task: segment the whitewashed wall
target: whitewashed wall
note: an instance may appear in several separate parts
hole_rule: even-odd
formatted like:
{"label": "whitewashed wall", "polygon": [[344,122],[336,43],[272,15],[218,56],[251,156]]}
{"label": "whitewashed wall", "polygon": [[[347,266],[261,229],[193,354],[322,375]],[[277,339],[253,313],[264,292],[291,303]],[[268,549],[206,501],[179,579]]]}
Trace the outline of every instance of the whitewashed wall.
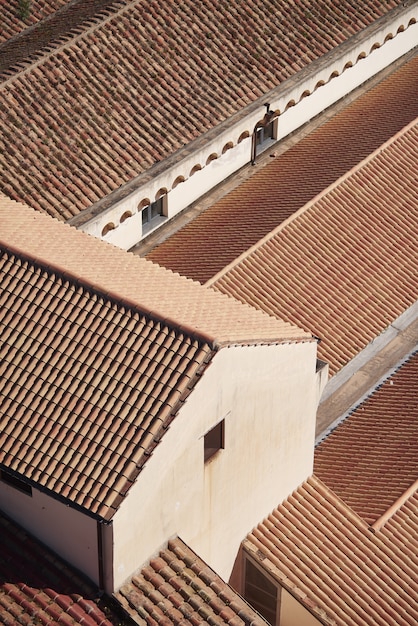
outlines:
{"label": "whitewashed wall", "polygon": [[0,508],[8,515],[41,541],[78,569],[83,572],[95,583],[99,583],[97,524],[95,520],[38,490],[32,488],[32,497],[0,481]]}
{"label": "whitewashed wall", "polygon": [[[156,449],[113,520],[114,538],[114,582],[116,588],[166,542],[169,537],[177,534],[226,580],[228,580],[242,540],[251,529],[312,473],[317,392],[315,375],[316,342],[308,342],[273,346],[232,347],[223,349],[218,353]],[[204,464],[204,433],[225,418],[225,448]]]}
{"label": "whitewashed wall", "polygon": [[[164,171],[94,218],[78,226],[82,230],[128,250],[143,237],[140,207],[145,198],[152,202],[163,188],[168,192],[168,219],[172,218],[209,190],[251,161],[251,135],[256,124],[262,119],[265,112],[262,102],[269,101],[271,110],[280,112],[278,140],[282,139],[412,49],[418,44],[418,4],[397,11],[392,20],[382,20],[380,28],[372,27],[324,58],[318,63],[313,64],[311,73],[302,71],[303,77],[295,77],[262,98],[259,106],[248,107],[251,112],[236,123],[219,129],[218,134],[193,152],[188,145],[187,156],[173,166],[168,165]],[[103,229],[109,224],[115,227],[103,236]],[[121,217],[130,212],[131,217],[121,223]],[[184,178],[183,182],[173,186],[179,177]],[[207,162],[211,155],[217,155],[217,159]],[[245,132],[250,136],[238,142]],[[200,170],[191,175],[196,166],[201,166]],[[233,146],[223,153],[227,145]],[[271,144],[267,143],[267,148],[271,150]]]}

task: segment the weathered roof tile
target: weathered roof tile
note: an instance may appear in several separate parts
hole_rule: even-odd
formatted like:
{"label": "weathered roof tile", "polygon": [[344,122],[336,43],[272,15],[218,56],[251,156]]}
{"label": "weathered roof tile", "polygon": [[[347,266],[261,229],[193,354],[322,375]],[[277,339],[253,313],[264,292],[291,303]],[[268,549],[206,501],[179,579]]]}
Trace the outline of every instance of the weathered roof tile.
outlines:
{"label": "weathered roof tile", "polygon": [[[284,152],[259,169],[232,191],[202,212],[192,221],[148,253],[146,257],[165,267],[203,283],[211,279],[303,206],[418,116],[418,101],[415,95],[418,90],[418,54],[368,92],[362,95],[325,123]],[[372,184],[372,172],[362,175],[365,203],[367,199],[366,185]],[[310,257],[314,263],[316,244],[308,238],[304,248],[310,247]],[[396,181],[396,173],[389,167],[386,171],[386,179]],[[342,267],[338,278],[341,283],[345,272]],[[340,222],[337,228],[345,228]]]}
{"label": "weathered roof tile", "polygon": [[416,400],[415,383],[418,379],[418,353],[416,353],[389,378],[369,397],[316,448],[314,470],[317,476],[363,519],[371,526],[396,501],[418,477],[418,404]]}
{"label": "weathered roof tile", "polygon": [[[358,1],[353,12],[351,2],[328,3],[325,12],[323,2],[298,2],[291,6],[292,19],[288,19],[289,3],[283,0],[254,0],[244,5],[236,1],[214,3],[207,0],[152,7],[156,18],[142,0],[132,2],[38,60],[33,66],[10,78],[1,89],[0,100],[5,142],[0,149],[4,167],[1,188],[12,197],[65,221],[134,178],[184,145],[227,119],[308,65],[401,4],[399,0],[376,4],[371,0]],[[161,132],[163,120],[170,120],[170,132],[164,137]],[[299,54],[301,42],[305,44],[307,55]],[[39,14],[37,3],[34,7],[34,17]]]}
{"label": "weathered roof tile", "polygon": [[313,340],[308,333],[248,307],[75,230],[1,196],[0,271],[8,297],[3,303],[0,314],[2,373],[0,388],[1,464],[10,471],[15,472],[101,517],[111,516],[144,464],[150,449],[156,445],[180,402],[185,400],[203,368],[223,343],[269,343]]}
{"label": "weathered roof tile", "polygon": [[158,556],[154,558],[116,592],[115,596],[127,613],[135,619],[141,618],[149,622],[155,619],[160,623],[175,624],[194,624],[198,626],[205,623],[217,625],[232,624],[239,626],[250,623],[256,626],[263,626],[266,622],[234,591],[218,576],[179,538],[170,539],[167,546],[161,550]]}
{"label": "weathered roof tile", "polygon": [[410,625],[418,619],[417,593],[418,567],[417,552],[410,551],[411,539],[416,535],[418,523],[416,501],[416,494],[404,505],[408,511],[409,528],[401,528],[397,545],[390,540],[397,522],[396,514],[381,530],[372,533],[366,523],[314,475],[300,486],[297,490],[248,536],[243,545],[245,552],[271,575],[311,612],[322,624],[335,624],[339,626],[372,624],[385,626],[389,623]]}

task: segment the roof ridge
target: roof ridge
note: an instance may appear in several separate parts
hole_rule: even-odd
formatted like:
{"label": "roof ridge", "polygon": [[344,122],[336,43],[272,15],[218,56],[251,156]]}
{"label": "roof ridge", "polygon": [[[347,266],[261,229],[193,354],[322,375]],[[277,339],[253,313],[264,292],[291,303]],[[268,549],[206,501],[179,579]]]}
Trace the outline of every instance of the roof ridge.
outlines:
{"label": "roof ridge", "polygon": [[212,336],[185,324],[181,324],[170,318],[155,310],[150,310],[133,299],[123,296],[116,291],[104,291],[100,284],[96,284],[57,264],[53,266],[33,255],[28,254],[10,244],[6,244],[0,240],[0,249],[2,248],[8,253],[22,260],[39,267],[51,274],[57,274],[61,277],[87,290],[127,308],[132,309],[153,321],[160,323],[199,341],[208,344],[213,350],[215,347],[216,339]]}
{"label": "roof ridge", "polygon": [[413,482],[389,508],[370,526],[370,530],[373,532],[379,531],[385,524],[388,520],[392,518],[395,513],[401,508],[418,489],[418,479]]}
{"label": "roof ridge", "polygon": [[226,275],[243,261],[248,258],[256,251],[261,248],[294,221],[306,212],[319,201],[325,197],[373,160],[388,148],[418,123],[418,116],[389,139],[382,144],[375,150],[359,162],[339,178],[318,194],[261,239],[249,248],[224,268],[203,284],[208,287],[213,287],[217,281]]}
{"label": "roof ridge", "polygon": [[294,325],[260,311],[231,297],[206,288],[197,282],[96,238],[73,227],[0,194],[0,201],[4,198],[2,229],[0,233],[0,245],[17,255],[55,271],[106,296],[180,331],[207,344],[213,349],[226,345],[265,343],[280,343],[284,341],[313,341],[312,335]]}

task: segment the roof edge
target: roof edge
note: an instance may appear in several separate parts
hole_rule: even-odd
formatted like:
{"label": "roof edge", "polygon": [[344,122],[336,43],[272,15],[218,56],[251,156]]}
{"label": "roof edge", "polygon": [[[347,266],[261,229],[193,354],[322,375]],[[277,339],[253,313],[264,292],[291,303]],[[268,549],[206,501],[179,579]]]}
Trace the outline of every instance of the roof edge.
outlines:
{"label": "roof edge", "polygon": [[407,501],[418,489],[418,479],[413,483],[412,483],[396,501],[387,509],[383,515],[376,520],[370,527],[370,530],[374,533],[380,530],[385,524]]}
{"label": "roof edge", "polygon": [[217,350],[219,346],[216,337],[202,331],[198,331],[194,328],[169,317],[155,310],[151,311],[134,300],[120,294],[115,291],[108,291],[104,286],[77,275],[77,274],[58,264],[51,264],[45,259],[23,252],[17,247],[9,243],[2,240],[0,235],[0,247],[22,260],[38,266],[51,273],[57,273],[62,277],[104,298],[111,300],[119,305],[135,311],[158,323],[161,323],[200,342],[206,344],[213,350]]}

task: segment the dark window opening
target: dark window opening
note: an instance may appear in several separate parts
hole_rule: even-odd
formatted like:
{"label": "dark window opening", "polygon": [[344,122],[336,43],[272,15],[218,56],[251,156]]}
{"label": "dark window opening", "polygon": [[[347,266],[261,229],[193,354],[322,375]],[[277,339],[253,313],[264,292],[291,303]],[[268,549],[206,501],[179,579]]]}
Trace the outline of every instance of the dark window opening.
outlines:
{"label": "dark window opening", "polygon": [[5,483],[14,488],[28,495],[32,496],[32,488],[28,484],[16,477],[2,470],[0,473],[0,480]]}
{"label": "dark window opening", "polygon": [[278,592],[277,588],[248,558],[245,562],[245,583],[244,598],[273,626],[275,626],[277,617],[277,604]]}
{"label": "dark window opening", "polygon": [[219,450],[224,449],[224,420],[222,420],[204,436],[204,461],[206,462],[216,454]]}
{"label": "dark window opening", "polygon": [[167,196],[163,196],[159,198],[159,199],[142,209],[142,225],[144,226],[152,222],[158,218],[164,215],[164,198]]}
{"label": "dark window opening", "polygon": [[264,127],[257,129],[256,141],[257,145],[260,145],[269,139],[275,139],[275,135],[274,120],[268,124]]}

